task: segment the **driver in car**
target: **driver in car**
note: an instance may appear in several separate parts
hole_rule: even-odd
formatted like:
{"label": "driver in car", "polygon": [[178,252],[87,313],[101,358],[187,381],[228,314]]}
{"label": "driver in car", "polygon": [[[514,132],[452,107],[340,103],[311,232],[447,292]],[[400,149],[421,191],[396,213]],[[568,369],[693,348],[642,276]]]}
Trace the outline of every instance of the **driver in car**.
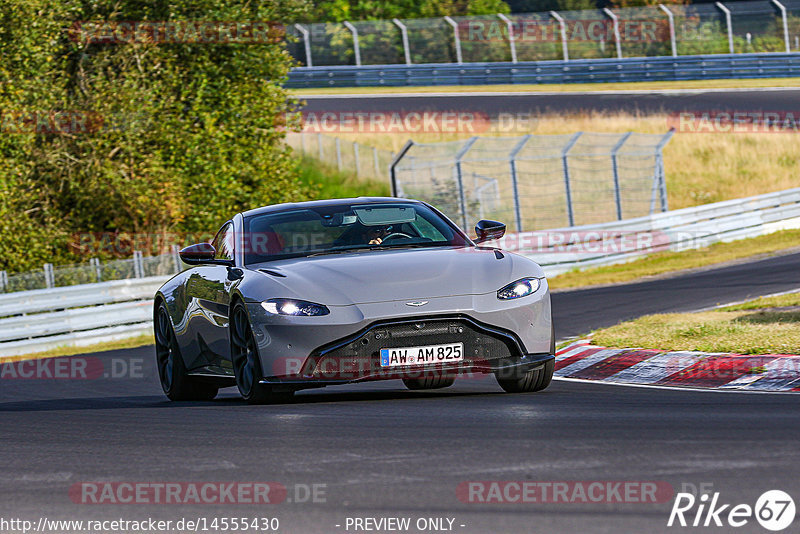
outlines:
{"label": "driver in car", "polygon": [[381,244],[383,240],[390,232],[390,226],[370,226],[365,229],[363,236],[363,241],[368,244],[372,245],[376,245]]}

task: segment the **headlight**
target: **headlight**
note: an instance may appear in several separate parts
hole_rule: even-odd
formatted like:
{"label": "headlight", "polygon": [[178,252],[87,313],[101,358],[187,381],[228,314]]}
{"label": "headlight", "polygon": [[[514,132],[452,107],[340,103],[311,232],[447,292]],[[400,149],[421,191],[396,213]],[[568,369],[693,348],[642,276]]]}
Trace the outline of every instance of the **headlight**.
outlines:
{"label": "headlight", "polygon": [[260,304],[268,313],[276,315],[303,316],[322,316],[331,313],[326,306],[306,301],[291,299],[271,299]]}
{"label": "headlight", "polygon": [[498,299],[505,300],[515,299],[529,295],[535,292],[540,286],[540,280],[536,278],[525,278],[514,282],[498,290],[497,295]]}

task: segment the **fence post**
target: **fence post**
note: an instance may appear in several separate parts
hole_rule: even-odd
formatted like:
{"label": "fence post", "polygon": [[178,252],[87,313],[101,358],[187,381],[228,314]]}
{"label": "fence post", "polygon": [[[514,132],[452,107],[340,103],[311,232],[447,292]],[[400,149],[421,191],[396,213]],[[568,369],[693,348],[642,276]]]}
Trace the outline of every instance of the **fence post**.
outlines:
{"label": "fence post", "polygon": [[361,66],[361,57],[360,52],[358,31],[354,25],[348,21],[344,21],[343,23],[348,30],[350,31],[352,35],[356,66]]}
{"label": "fence post", "polygon": [[467,221],[466,197],[463,183],[462,162],[463,157],[477,140],[479,137],[472,137],[463,146],[456,155],[456,163],[455,167],[457,184],[459,192],[459,199],[462,223],[462,228],[466,233],[468,228]]}
{"label": "fence post", "polygon": [[408,140],[397,155],[392,154],[392,160],[389,165],[389,173],[391,184],[391,194],[395,197],[402,197],[402,191],[397,182],[396,169],[397,164],[404,158],[406,154],[414,144],[413,140]]}
{"label": "fence post", "polygon": [[550,11],[550,15],[557,21],[559,21],[561,37],[562,45],[563,61],[569,61],[567,34],[566,25],[565,21],[562,16],[555,11]]}
{"label": "fence post", "polygon": [[355,174],[358,179],[360,173],[359,156],[359,146],[357,142],[353,142],[353,150],[355,161]]}
{"label": "fence post", "polygon": [[172,247],[171,246],[174,261],[175,273],[181,273],[181,263],[182,263],[180,258],[179,249],[177,245],[173,244]]}
{"label": "fence post", "polygon": [[617,154],[627,140],[632,134],[632,132],[626,132],[620,139],[612,149],[611,152],[612,165],[616,210],[618,220],[622,220],[622,213],[621,196],[617,158]]}
{"label": "fence post", "polygon": [[523,231],[520,202],[518,187],[518,178],[516,164],[516,158],[519,153],[532,136],[529,134],[524,136],[520,142],[513,148],[510,154],[510,166],[512,185],[514,200],[514,208],[517,233]]}
{"label": "fence post", "polygon": [[336,137],[335,140],[335,145],[337,164],[337,168],[340,172],[342,170],[342,166],[341,145],[340,138]]}
{"label": "fence post", "polygon": [[376,147],[372,147],[373,157],[375,176],[376,178],[380,177],[379,163],[378,156],[378,151]]}
{"label": "fence post", "polygon": [[1,270],[3,271],[0,271],[0,292],[1,292],[5,293],[7,288],[8,288],[8,278],[7,273],[5,270]]}
{"label": "fence post", "polygon": [[309,32],[306,28],[299,24],[295,24],[294,26],[303,36],[304,45],[306,57],[306,67],[313,67],[313,64],[311,52],[311,47],[309,37]]}
{"label": "fence post", "polygon": [[395,25],[400,29],[401,33],[401,37],[403,46],[406,65],[411,65],[412,63],[410,54],[410,50],[408,38],[407,28],[398,18],[393,18],[392,20]]}
{"label": "fence post", "polygon": [[323,155],[323,140],[322,135],[321,133],[317,133],[319,160],[324,162]]}
{"label": "fence post", "polygon": [[515,40],[512,23],[510,19],[505,15],[501,13],[496,14],[506,25],[508,33],[508,38],[512,63],[517,63],[517,58]]}
{"label": "fence post", "polygon": [[565,190],[565,198],[567,210],[569,226],[574,226],[574,215],[572,203],[571,189],[568,160],[568,153],[579,139],[583,132],[576,132],[567,143],[562,150],[562,162]]}
{"label": "fence post", "polygon": [[50,289],[54,288],[55,284],[54,280],[53,265],[50,263],[45,263],[43,267],[45,279],[46,288]]}
{"label": "fence post", "polygon": [[734,49],[732,28],[731,11],[721,2],[717,1],[715,4],[725,15],[726,20],[727,32],[729,48],[729,53],[734,55]]}
{"label": "fence post", "polygon": [[661,211],[664,212],[668,211],[668,204],[663,156],[663,148],[671,139],[675,132],[675,128],[673,127],[665,134],[656,147],[656,166],[658,174],[660,198],[661,204]]}
{"label": "fence post", "polygon": [[445,15],[444,20],[453,27],[454,37],[454,42],[456,55],[458,64],[462,64],[462,54],[460,38],[459,32],[458,25],[451,17]]}
{"label": "fence post", "polygon": [[134,278],[143,278],[143,267],[141,261],[141,251],[134,251],[133,256]]}
{"label": "fence post", "polygon": [[782,19],[784,38],[787,54],[791,52],[791,48],[790,43],[788,26],[787,13],[785,6],[777,0],[772,0],[773,4],[777,6],[781,12],[782,16]]}
{"label": "fence post", "polygon": [[90,265],[93,265],[95,269],[96,281],[97,282],[101,282],[102,280],[102,272],[100,262],[98,258],[91,258],[90,261]]}
{"label": "fence post", "polygon": [[301,143],[301,151],[304,156],[306,153],[306,144],[305,133],[306,132],[302,131],[298,134],[300,135]]}
{"label": "fence post", "polygon": [[672,56],[677,57],[676,37],[674,21],[674,16],[672,12],[663,4],[658,4],[659,8],[667,14],[669,27],[670,39]]}
{"label": "fence post", "polygon": [[611,10],[607,8],[603,8],[604,13],[612,19],[617,56],[618,60],[623,58],[622,54],[618,18]]}

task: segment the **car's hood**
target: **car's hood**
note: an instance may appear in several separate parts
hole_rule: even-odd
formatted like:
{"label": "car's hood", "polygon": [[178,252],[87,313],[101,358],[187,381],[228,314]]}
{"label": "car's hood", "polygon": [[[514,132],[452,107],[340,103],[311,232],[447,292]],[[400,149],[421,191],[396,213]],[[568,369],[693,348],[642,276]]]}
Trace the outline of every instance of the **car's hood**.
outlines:
{"label": "car's hood", "polygon": [[531,276],[544,276],[540,267],[530,259],[504,252],[499,259],[493,250],[476,248],[448,248],[413,249],[360,252],[281,260],[248,266],[252,269],[267,269],[284,277],[265,274],[263,299],[275,297],[298,298],[333,306],[402,300],[425,299],[440,297],[492,292],[519,278]]}

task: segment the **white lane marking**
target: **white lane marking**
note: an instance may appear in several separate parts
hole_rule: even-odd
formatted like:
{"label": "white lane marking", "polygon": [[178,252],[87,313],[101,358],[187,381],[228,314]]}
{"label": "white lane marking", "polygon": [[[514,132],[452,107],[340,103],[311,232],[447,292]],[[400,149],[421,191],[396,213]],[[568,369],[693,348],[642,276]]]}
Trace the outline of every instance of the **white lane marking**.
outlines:
{"label": "white lane marking", "polygon": [[725,304],[719,304],[712,306],[696,310],[693,312],[700,312],[713,310],[729,306],[739,305],[759,298],[768,298],[786,295],[796,293],[800,293],[800,288],[796,288],[790,290],[764,295],[758,297],[741,300],[732,302]]}
{"label": "white lane marking", "polygon": [[732,389],[702,388],[669,386],[649,384],[638,384],[611,382],[554,376],[553,380],[602,385],[641,388],[648,388],[681,391],[706,392],[711,393],[753,394],[775,394],[786,395],[792,393],[785,391],[767,391],[748,389]]}
{"label": "white lane marking", "polygon": [[526,91],[470,92],[466,91],[425,93],[427,92],[409,93],[319,94],[295,95],[299,98],[310,100],[320,99],[415,98],[425,97],[448,98],[460,96],[480,97],[495,96],[499,97],[516,96],[562,96],[573,95],[580,96],[603,95],[684,95],[714,93],[764,92],[785,91],[800,91],[800,87],[766,87],[762,88],[720,88],[688,89],[654,89],[650,90],[642,89],[605,90],[591,91],[546,91],[538,92],[534,90]]}

